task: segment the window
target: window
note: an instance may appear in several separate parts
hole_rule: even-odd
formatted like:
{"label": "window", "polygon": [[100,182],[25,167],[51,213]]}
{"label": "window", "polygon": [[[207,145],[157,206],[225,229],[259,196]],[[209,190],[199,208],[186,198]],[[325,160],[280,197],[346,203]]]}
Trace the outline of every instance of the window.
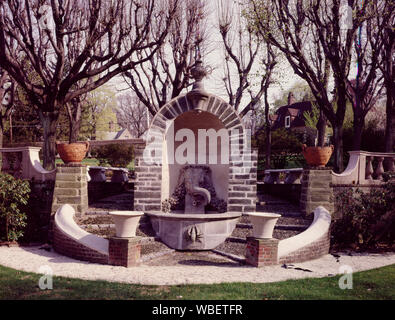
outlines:
{"label": "window", "polygon": [[290,127],[290,116],[286,116],[285,119],[285,127],[288,128]]}

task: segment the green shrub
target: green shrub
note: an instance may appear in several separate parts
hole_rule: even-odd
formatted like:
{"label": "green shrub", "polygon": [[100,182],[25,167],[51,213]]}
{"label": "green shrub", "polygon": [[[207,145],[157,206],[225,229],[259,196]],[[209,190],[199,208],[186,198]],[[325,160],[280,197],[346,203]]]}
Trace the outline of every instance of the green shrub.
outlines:
{"label": "green shrub", "polygon": [[25,212],[29,197],[30,191],[30,187],[28,181],[24,181],[19,179],[16,179],[12,176],[8,174],[0,174],[0,217],[3,221],[2,224],[4,227],[4,235],[1,236],[8,241],[15,241],[23,236],[23,229],[26,225],[26,221],[27,217]]}
{"label": "green shrub", "polygon": [[122,167],[126,168],[132,160],[134,153],[133,146],[125,144],[119,143],[117,144],[110,144],[95,148],[92,152],[92,156],[96,157],[99,162],[99,166],[104,166],[109,165],[115,167]]}
{"label": "green shrub", "polygon": [[392,246],[395,240],[395,180],[391,179],[383,187],[373,188],[368,192],[364,193],[358,189],[354,192],[350,187],[337,195],[337,205],[336,210],[341,214],[341,218],[334,221],[331,228],[332,240],[332,245],[342,248],[349,247],[363,249],[374,248],[380,245]]}

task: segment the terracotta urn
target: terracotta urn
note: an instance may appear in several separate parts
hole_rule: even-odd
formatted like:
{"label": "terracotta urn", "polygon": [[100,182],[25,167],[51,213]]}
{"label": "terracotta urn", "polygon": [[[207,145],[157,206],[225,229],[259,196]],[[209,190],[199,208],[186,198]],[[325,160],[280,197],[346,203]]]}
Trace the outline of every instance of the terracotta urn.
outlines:
{"label": "terracotta urn", "polygon": [[302,153],[308,164],[313,167],[325,167],[329,160],[331,156],[334,149],[333,145],[325,147],[308,147],[304,144],[303,143],[302,149]]}
{"label": "terracotta urn", "polygon": [[89,148],[89,142],[85,142],[83,143],[58,143],[56,144],[59,155],[65,164],[70,163],[79,163],[84,159],[87,152]]}

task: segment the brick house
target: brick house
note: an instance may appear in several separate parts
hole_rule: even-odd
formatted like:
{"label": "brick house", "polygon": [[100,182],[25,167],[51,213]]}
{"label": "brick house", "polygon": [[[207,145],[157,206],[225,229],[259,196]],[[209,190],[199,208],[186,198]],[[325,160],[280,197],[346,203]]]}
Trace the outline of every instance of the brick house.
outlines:
{"label": "brick house", "polygon": [[271,125],[271,130],[273,131],[282,128],[292,131],[299,134],[303,135],[304,144],[305,143],[313,144],[317,134],[317,130],[306,126],[305,121],[304,112],[312,112],[312,104],[310,101],[296,102],[294,96],[291,91],[288,96],[288,101],[287,105],[282,106],[278,108],[274,115],[270,115]]}
{"label": "brick house", "polygon": [[271,116],[272,124],[272,131],[280,128],[293,129],[301,129],[306,127],[305,123],[304,112],[312,112],[312,105],[310,101],[299,102],[295,102],[293,94],[289,92],[288,100],[288,104],[283,106],[279,107],[275,114]]}

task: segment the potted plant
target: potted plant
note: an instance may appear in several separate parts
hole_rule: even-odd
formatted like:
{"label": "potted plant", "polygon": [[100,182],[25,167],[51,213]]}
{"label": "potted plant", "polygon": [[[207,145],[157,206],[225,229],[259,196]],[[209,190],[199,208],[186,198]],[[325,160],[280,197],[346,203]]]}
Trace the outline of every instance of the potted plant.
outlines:
{"label": "potted plant", "polygon": [[81,123],[81,101],[80,97],[74,99],[69,103],[66,104],[66,109],[69,121],[69,143],[63,143],[57,142],[56,144],[59,155],[65,164],[70,163],[79,163],[85,158],[86,154],[89,149],[89,142],[77,142],[78,137]]}
{"label": "potted plant", "polygon": [[302,146],[302,153],[308,164],[313,167],[325,167],[329,160],[332,154],[334,148],[333,145],[321,147],[317,146],[311,147],[309,147],[304,144]]}
{"label": "potted plant", "polygon": [[58,143],[56,144],[59,155],[65,164],[70,163],[79,163],[84,159],[87,152],[89,148],[89,142],[85,141],[87,142],[63,143]]}
{"label": "potted plant", "polygon": [[315,146],[309,146],[309,147],[305,144],[302,145],[302,153],[308,164],[313,167],[325,167],[329,160],[332,154],[334,149],[333,145],[328,146],[324,146],[326,127],[326,119],[324,114],[322,110],[319,110],[317,106],[313,102],[312,113],[306,112],[304,113],[305,121],[306,125],[311,128],[316,128],[318,133],[317,141]]}

